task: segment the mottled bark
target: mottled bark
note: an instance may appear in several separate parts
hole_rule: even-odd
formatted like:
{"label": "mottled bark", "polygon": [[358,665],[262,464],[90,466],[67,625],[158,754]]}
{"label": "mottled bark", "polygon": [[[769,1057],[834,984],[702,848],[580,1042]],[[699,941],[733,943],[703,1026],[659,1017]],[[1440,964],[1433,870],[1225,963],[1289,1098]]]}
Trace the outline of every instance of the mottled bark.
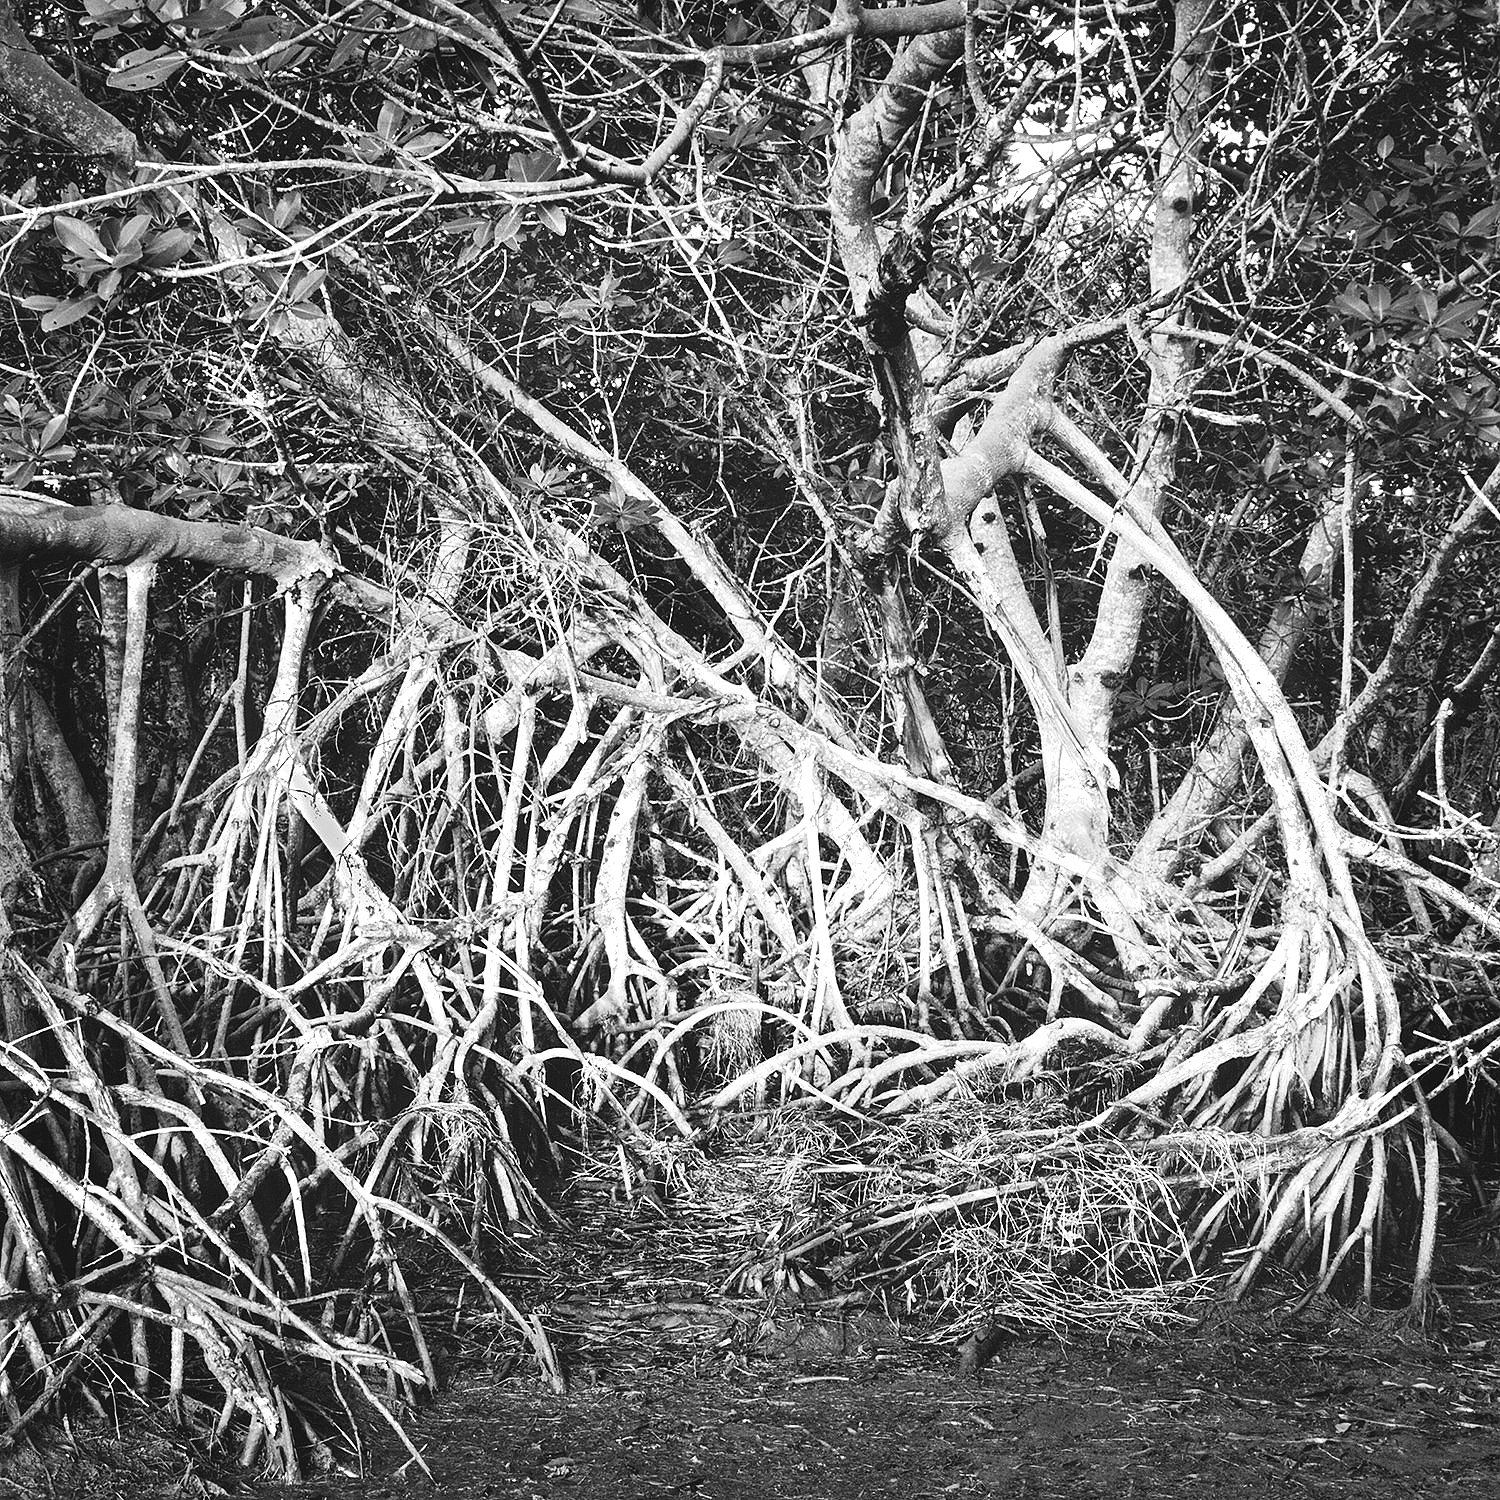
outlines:
{"label": "mottled bark", "polygon": [[333,575],[337,564],[331,554],[316,543],[290,539],[258,527],[217,522],[176,520],[159,514],[122,505],[79,507],[12,495],[0,496],[0,558],[11,564],[69,561],[120,567],[176,559],[268,577],[282,589],[308,578]]}
{"label": "mottled bark", "polygon": [[25,710],[33,765],[50,791],[62,821],[67,843],[74,847],[96,845],[102,840],[102,828],[98,810],[77,761],[51,706],[41,694],[32,689],[25,697]]}
{"label": "mottled bark", "polygon": [[[1191,844],[1223,809],[1239,783],[1250,737],[1243,717],[1226,702],[1224,716],[1180,782],[1173,795],[1142,834],[1131,857],[1131,868],[1159,880],[1174,875]],[[1302,594],[1277,605],[1260,639],[1259,654],[1279,683],[1286,674],[1322,611]],[[1303,580],[1325,586],[1338,557],[1340,504],[1333,502],[1314,527],[1299,561]]]}
{"label": "mottled bark", "polygon": [[[1182,292],[1189,280],[1195,205],[1199,187],[1199,149],[1211,92],[1211,66],[1218,21],[1217,0],[1183,0],[1177,5],[1171,85],[1154,204],[1149,274],[1152,297],[1166,304]],[[1098,757],[1107,756],[1116,703],[1132,667],[1153,588],[1151,574],[1140,554],[1125,541],[1117,541],[1110,556],[1088,646],[1068,673],[1068,697],[1082,742]],[[1193,345],[1187,337],[1158,332],[1149,343],[1150,385],[1146,415],[1136,438],[1142,460],[1132,490],[1135,500],[1156,517],[1173,482],[1181,411],[1192,385]],[[1106,850],[1110,820],[1107,784],[1084,759],[1061,765],[1058,788],[1050,798],[1044,837],[1082,858],[1101,858]]]}
{"label": "mottled bark", "polygon": [[23,118],[63,140],[80,155],[106,158],[129,170],[138,158],[135,136],[110,113],[91,102],[40,55],[18,23],[8,0],[0,0],[0,93]]}

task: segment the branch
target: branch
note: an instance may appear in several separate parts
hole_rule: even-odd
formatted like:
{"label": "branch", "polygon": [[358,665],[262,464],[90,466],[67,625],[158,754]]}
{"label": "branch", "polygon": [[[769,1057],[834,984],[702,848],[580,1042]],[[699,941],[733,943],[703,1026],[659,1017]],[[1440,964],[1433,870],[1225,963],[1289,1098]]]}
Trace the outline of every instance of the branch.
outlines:
{"label": "branch", "polygon": [[1138,316],[1156,303],[1154,298],[1134,308],[1131,313],[1079,324],[1052,334],[1041,335],[990,354],[971,357],[958,363],[950,375],[942,381],[937,395],[939,420],[944,420],[965,402],[975,397],[993,393],[990,388],[1003,381],[1009,381],[1027,357],[1046,341],[1055,341],[1061,355],[1087,345],[1104,341],[1125,330],[1134,316]]}
{"label": "branch", "polygon": [[1247,343],[1238,337],[1169,321],[1156,326],[1155,332],[1168,337],[1203,342],[1221,348],[1235,349],[1253,359],[1287,374],[1315,396],[1343,421],[1357,431],[1363,431],[1365,424],[1359,414],[1342,398],[1306,371],[1282,355]]}
{"label": "branch", "polygon": [[135,136],[110,113],[90,101],[71,82],[59,75],[35,49],[17,22],[9,0],[0,0],[0,93],[18,113],[59,137],[81,155],[107,158],[129,171],[137,160],[138,148]]}
{"label": "branch", "polygon": [[118,567],[177,559],[271,578],[283,590],[307,579],[333,576],[338,566],[332,555],[318,544],[287,538],[259,527],[218,522],[180,520],[123,505],[77,507],[38,499],[13,491],[0,494],[0,556],[13,563],[85,562]]}
{"label": "branch", "polygon": [[[1178,0],[1164,138],[1157,166],[1149,272],[1152,300],[1158,304],[1178,301],[1190,279],[1202,147],[1211,90],[1211,66],[1219,29],[1216,0]],[[1135,659],[1151,596],[1151,583],[1136,551],[1118,540],[1108,562],[1089,641],[1069,675],[1071,698],[1093,743],[1105,751],[1120,689]],[[1157,330],[1146,351],[1151,385],[1135,443],[1140,457],[1133,488],[1135,499],[1154,516],[1159,514],[1175,477],[1180,414],[1192,388],[1192,347],[1183,340]],[[1091,467],[1119,491],[1098,450],[1069,425],[1061,425],[1057,435],[1076,450],[1081,446]]]}
{"label": "branch", "polygon": [[566,161],[576,165],[599,182],[627,186],[647,186],[683,148],[722,87],[725,64],[725,49],[717,49],[703,56],[704,78],[694,98],[680,110],[672,129],[642,163],[631,163],[576,140],[567,128],[533,66],[532,56],[514,36],[498,4],[485,4],[495,31],[510,53],[519,75]]}
{"label": "branch", "polygon": [[901,141],[920,116],[932,87],[943,79],[964,53],[961,8],[957,30],[917,38],[902,51],[872,98],[847,121],[829,188],[829,205],[857,312],[863,316],[877,281],[880,251],[871,204],[875,183]]}
{"label": "branch", "polygon": [[425,303],[417,302],[411,312],[446,357],[484,389],[531,422],[546,438],[618,486],[621,491],[644,508],[655,528],[717,604],[743,643],[755,653],[770,684],[794,692],[808,709],[810,720],[842,744],[853,744],[848,729],[797,656],[765,622],[760,610],[710,546],[694,535],[624,461],[607,452],[522,389],[508,374],[485,360],[465,342]]}
{"label": "branch", "polygon": [[[1133,870],[1149,871],[1159,879],[1168,879],[1186,853],[1188,844],[1224,807],[1238,782],[1250,736],[1244,720],[1227,713],[1194,759],[1171,798],[1143,832],[1129,861]],[[1303,593],[1276,605],[1258,643],[1259,654],[1279,683],[1283,680],[1319,614],[1309,594]],[[1298,565],[1303,581],[1327,585],[1338,558],[1342,507],[1335,498],[1312,528]]]}
{"label": "branch", "polygon": [[1435,900],[1466,916],[1470,923],[1500,940],[1500,917],[1494,909],[1483,906],[1445,881],[1398,852],[1383,847],[1374,841],[1344,830],[1341,841],[1345,855],[1363,864],[1396,876],[1403,882],[1419,888]]}
{"label": "branch", "polygon": [[[1176,587],[1205,629],[1224,669],[1275,798],[1289,865],[1298,882],[1315,882],[1313,861],[1319,856],[1340,904],[1340,923],[1355,940],[1362,938],[1362,922],[1327,794],[1295,717],[1274,676],[1219,602],[1208,592],[1155,515],[1132,496],[1113,509],[1071,476],[1033,453],[1027,458],[1026,471],[1134,549]],[[1377,998],[1380,1004],[1394,1003],[1384,983]],[[1315,884],[1304,891],[1304,898],[1324,899]]]}
{"label": "branch", "polygon": [[1414,758],[1394,792],[1391,803],[1403,813],[1432,763],[1439,736],[1439,726],[1447,735],[1455,735],[1476,705],[1481,691],[1500,665],[1500,621],[1496,622],[1486,643],[1461,681],[1444,695],[1438,721],[1428,730]]}
{"label": "branch", "polygon": [[[937,3],[867,9],[857,0],[840,0],[833,21],[812,31],[774,41],[725,47],[726,61],[735,65],[773,63],[838,44],[852,38],[899,40],[958,30],[961,34],[968,18],[1001,20],[1021,8],[1014,0],[982,0],[971,6],[967,0],[941,0]],[[1076,6],[1065,0],[1043,0],[1043,7],[1069,26],[1077,20],[1107,20],[1113,25],[1118,18],[1142,14],[1156,8],[1150,4]]]}
{"label": "branch", "polygon": [[[1495,514],[1492,496],[1500,487],[1500,465],[1496,466],[1476,496],[1450,525],[1408,601],[1393,632],[1384,657],[1342,717],[1314,748],[1315,763],[1321,768],[1327,766],[1336,740],[1354,738],[1390,691],[1423,624],[1432,601],[1455,557],[1478,528]],[[1191,890],[1200,890],[1223,878],[1247,856],[1271,826],[1272,815],[1269,811],[1249,826],[1221,855],[1203,866],[1192,883]],[[1398,796],[1392,801],[1399,815],[1401,804]]]}

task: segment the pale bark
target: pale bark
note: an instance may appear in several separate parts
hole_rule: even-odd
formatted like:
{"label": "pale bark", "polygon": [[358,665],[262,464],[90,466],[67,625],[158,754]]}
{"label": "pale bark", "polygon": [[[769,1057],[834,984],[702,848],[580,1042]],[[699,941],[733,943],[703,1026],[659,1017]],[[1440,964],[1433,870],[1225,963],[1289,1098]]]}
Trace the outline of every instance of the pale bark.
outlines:
{"label": "pale bark", "polygon": [[[915,536],[929,531],[940,542],[1007,651],[1036,710],[1044,739],[1044,765],[1051,773],[1058,759],[1080,748],[1050,645],[1016,564],[1009,531],[996,506],[988,507],[971,537],[970,518],[1005,476],[1016,472],[1050,397],[1050,376],[1062,351],[1056,341],[1045,341],[1012,380],[981,429],[957,456],[943,459],[928,387],[928,373],[914,343],[907,306],[925,278],[926,232],[915,215],[883,246],[871,209],[873,184],[919,116],[929,93],[965,54],[962,28],[919,38],[907,44],[873,98],[847,121],[829,188],[829,205],[856,318],[863,326],[896,462],[897,475],[862,546],[877,590],[887,594],[896,587],[890,560],[903,530]],[[907,740],[928,766],[947,764],[913,670],[905,664],[910,650],[897,657],[893,685],[906,704],[906,717],[923,731]]]}
{"label": "pale bark", "polygon": [[[1340,719],[1314,749],[1315,762],[1321,767],[1329,763],[1336,740],[1356,737],[1386,701],[1407,660],[1442,585],[1459,553],[1494,519],[1494,496],[1500,489],[1500,468],[1498,464],[1467,505],[1457,514],[1432,553],[1393,630],[1384,655]],[[1169,823],[1166,807],[1142,840],[1131,868],[1143,874],[1149,863],[1176,865],[1170,850],[1181,847],[1215,803],[1207,797],[1195,804],[1177,806]],[[1225,877],[1249,852],[1271,826],[1272,815],[1269,811],[1254,822],[1223,854],[1204,865],[1193,882],[1198,888]],[[1204,773],[1196,766],[1187,773],[1189,782],[1211,771],[1210,761],[1219,768],[1213,780],[1227,799],[1235,783],[1226,766],[1228,753],[1219,754],[1217,734],[1200,755]],[[1283,641],[1293,654],[1304,635],[1286,639],[1270,631],[1262,643]],[[1400,790],[1391,802],[1398,818]],[[1222,731],[1226,742],[1233,726]],[[1329,549],[1337,544],[1329,537]]]}
{"label": "pale bark", "polygon": [[101,841],[102,831],[98,810],[73,752],[50,705],[39,692],[32,690],[25,695],[25,715],[30,737],[32,762],[52,793],[70,846],[77,847],[96,845]]}
{"label": "pale bark", "polygon": [[318,544],[290,539],[258,527],[209,521],[186,521],[122,505],[80,507],[11,495],[0,495],[0,556],[10,563],[79,562],[122,568],[134,565],[154,565],[172,558],[267,577],[283,589],[309,578],[333,575],[337,562]]}
{"label": "pale bark", "polygon": [[[22,740],[19,729],[23,695],[23,669],[19,654],[21,631],[18,576],[14,567],[0,568],[0,960],[4,959],[12,932],[10,910],[19,891],[32,877],[31,858],[15,822],[15,790],[22,757]],[[19,1040],[25,1028],[9,984],[0,980],[0,1008],[10,1039]]]}
{"label": "pale bark", "polygon": [[39,54],[17,22],[9,0],[0,0],[0,92],[23,117],[36,123],[41,129],[57,136],[81,155],[107,158],[128,169],[134,165],[138,150],[135,138],[111,113],[93,104],[74,85],[65,79]]}
{"label": "pale bark", "polygon": [[[1239,782],[1250,737],[1243,717],[1227,702],[1219,723],[1166,804],[1142,833],[1130,858],[1130,869],[1164,880],[1172,877],[1195,840],[1224,808]],[[1278,603],[1262,634],[1258,652],[1277,682],[1281,683],[1322,612],[1304,594]],[[1299,574],[1306,583],[1326,587],[1339,556],[1341,504],[1334,502],[1315,525],[1299,560]]]}
{"label": "pale bark", "polygon": [[962,29],[918,38],[904,48],[873,97],[849,119],[840,135],[827,198],[856,319],[863,327],[895,460],[896,475],[873,526],[859,545],[867,581],[879,604],[883,623],[884,671],[896,706],[897,728],[909,770],[946,779],[950,763],[921,685],[895,551],[901,527],[914,534],[948,530],[940,458],[940,434],[929,410],[928,381],[942,366],[929,337],[919,350],[908,305],[922,290],[928,252],[924,237],[901,232],[883,241],[870,207],[874,184],[900,142],[919,117],[930,91],[964,54]]}
{"label": "pale bark", "polygon": [[645,516],[703,586],[765,674],[768,684],[795,694],[815,724],[845,744],[853,743],[848,727],[820,690],[814,676],[768,625],[759,608],[708,542],[693,533],[675,514],[669,505],[638,477],[626,462],[597,445],[525,391],[506,373],[478,355],[424,303],[413,310],[444,354],[486,391],[523,416],[560,449],[583,461],[642,508]]}
{"label": "pale bark", "polygon": [[[1056,786],[1049,797],[1044,836],[1081,856],[1104,856],[1109,828],[1108,781],[1097,773],[1100,760],[1106,757],[1120,689],[1128,682],[1154,585],[1143,558],[1124,541],[1117,541],[1108,561],[1089,644],[1068,673],[1068,695],[1078,734],[1089,755],[1060,759]],[[1200,187],[1199,152],[1210,99],[1212,54],[1217,34],[1217,0],[1179,0],[1176,10],[1173,59],[1164,138],[1159,158],[1148,281],[1154,302],[1168,303],[1183,293],[1190,276],[1195,204]],[[1193,352],[1190,341],[1172,333],[1155,333],[1149,343],[1150,382],[1146,412],[1135,439],[1140,465],[1130,492],[1142,510],[1157,517],[1174,480],[1181,411],[1191,392]],[[1056,433],[1075,454],[1080,444],[1068,441],[1076,430],[1067,422]]]}

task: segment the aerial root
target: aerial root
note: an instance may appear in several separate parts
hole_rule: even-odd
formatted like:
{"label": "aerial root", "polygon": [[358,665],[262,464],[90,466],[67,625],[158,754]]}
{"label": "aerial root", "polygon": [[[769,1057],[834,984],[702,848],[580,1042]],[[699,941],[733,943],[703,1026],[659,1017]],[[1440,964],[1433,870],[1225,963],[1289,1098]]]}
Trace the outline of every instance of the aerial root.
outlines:
{"label": "aerial root", "polygon": [[[9,1227],[0,1267],[17,1312],[5,1400],[13,1431],[71,1391],[143,1386],[294,1472],[305,1423],[279,1373],[303,1359],[400,1398],[431,1385],[432,1365],[405,1247],[423,1239],[478,1285],[549,1382],[563,1377],[544,1329],[483,1272],[481,1249],[542,1218],[533,1176],[566,1143],[602,1131],[649,1155],[659,1134],[692,1143],[775,1116],[818,1125],[847,1148],[847,1182],[785,1235],[777,1253],[852,1297],[919,1285],[956,1315],[968,1279],[1010,1314],[1062,1320],[1065,1277],[1083,1281],[1090,1318],[1128,1290],[1166,1308],[1170,1275],[1196,1275],[1225,1247],[1249,1247],[1229,1272],[1236,1292],[1288,1258],[1330,1285],[1360,1249],[1370,1279],[1395,1177],[1411,1178],[1421,1209],[1418,1291],[1428,1288],[1439,1132],[1398,1066],[1400,1030],[1380,963],[1325,881],[1297,881],[1270,949],[1226,920],[1195,925],[1156,887],[1134,915],[1155,967],[1108,975],[1075,942],[1091,873],[974,798],[890,765],[713,666],[595,560],[554,535],[543,562],[566,609],[499,627],[506,600],[472,600],[463,623],[428,619],[311,712],[302,683],[317,586],[290,594],[262,734],[216,782],[180,802],[173,853],[134,896],[138,850],[113,866],[135,956],[111,953],[98,921],[75,966],[42,974],[10,956],[12,1001],[41,1017],[37,1045],[7,1044],[0,1065],[33,1104],[37,1129],[12,1134],[0,1163]],[[1011,901],[994,872],[1017,848],[1064,871],[1078,909],[1042,919]],[[363,760],[340,786],[322,770],[323,750],[358,711],[370,715]],[[191,1037],[138,995],[203,997]],[[969,1133],[974,1149],[960,1161],[933,1142]],[[504,556],[520,543],[498,531],[471,540]]]}

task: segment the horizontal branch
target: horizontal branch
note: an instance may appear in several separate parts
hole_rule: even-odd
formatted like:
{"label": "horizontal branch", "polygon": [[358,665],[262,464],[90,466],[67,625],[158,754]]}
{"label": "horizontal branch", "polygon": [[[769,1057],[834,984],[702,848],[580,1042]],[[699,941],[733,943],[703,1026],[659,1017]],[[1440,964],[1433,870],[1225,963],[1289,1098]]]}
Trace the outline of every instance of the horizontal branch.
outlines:
{"label": "horizontal branch", "polygon": [[[949,31],[962,31],[971,15],[978,19],[1000,21],[1019,8],[1015,0],[939,0],[935,3],[866,8],[856,0],[843,0],[828,24],[807,32],[759,43],[726,46],[723,50],[726,62],[734,65],[775,63],[836,45],[855,37],[894,41]],[[1070,26],[1075,19],[1111,19],[1143,13],[1154,7],[1143,4],[1077,7],[1065,0],[1049,0],[1045,6]]]}
{"label": "horizontal branch", "polygon": [[333,556],[319,544],[287,538],[263,528],[219,522],[179,520],[125,505],[83,507],[57,503],[12,492],[0,495],[0,555],[7,563],[82,562],[119,567],[175,559],[272,578],[281,590],[311,578],[331,577],[338,566]]}

